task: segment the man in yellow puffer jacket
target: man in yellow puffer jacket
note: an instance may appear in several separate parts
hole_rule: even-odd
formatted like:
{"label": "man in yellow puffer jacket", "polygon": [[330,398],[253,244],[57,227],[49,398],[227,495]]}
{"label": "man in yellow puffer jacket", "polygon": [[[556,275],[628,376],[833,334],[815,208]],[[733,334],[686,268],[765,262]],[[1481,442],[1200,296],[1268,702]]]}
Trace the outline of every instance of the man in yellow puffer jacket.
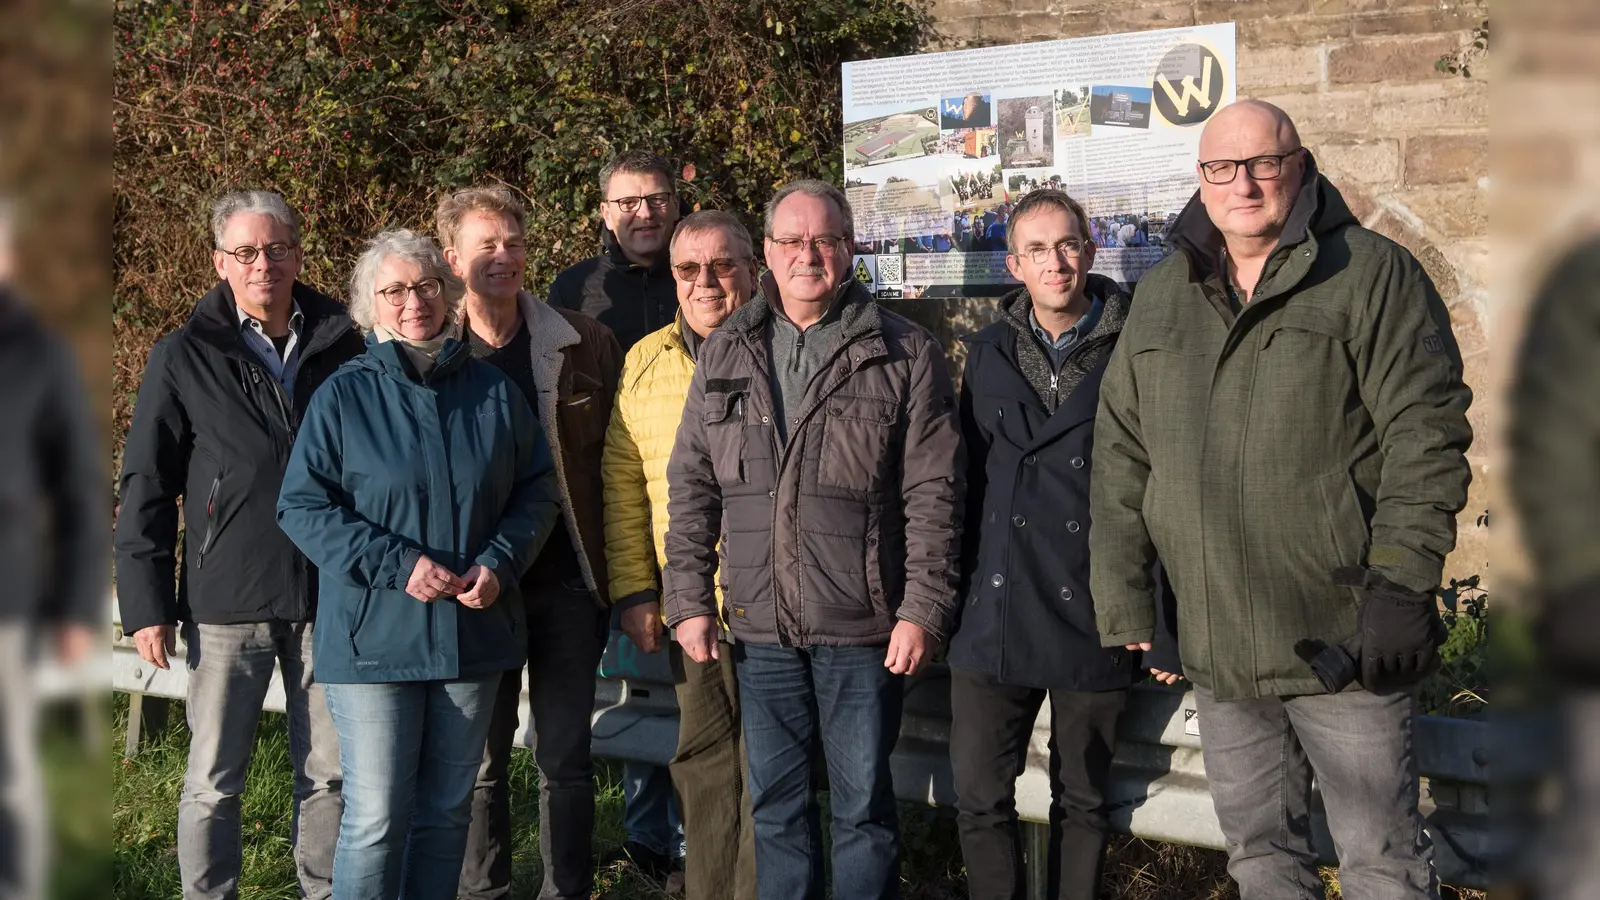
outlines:
{"label": "man in yellow puffer jacket", "polygon": [[[680,221],[669,248],[680,310],[675,322],[643,338],[627,354],[603,455],[606,553],[611,595],[620,613],[622,629],[643,652],[660,651],[664,630],[660,600],[660,568],[665,562],[664,540],[667,529],[667,467],[702,341],[753,293],[757,271],[751,236],[735,216],[722,211],[700,211]],[[670,768],[684,823],[686,900],[756,900],[753,835],[745,784],[737,682],[731,650],[701,665],[684,655],[676,644],[668,641],[680,713],[680,737]]]}

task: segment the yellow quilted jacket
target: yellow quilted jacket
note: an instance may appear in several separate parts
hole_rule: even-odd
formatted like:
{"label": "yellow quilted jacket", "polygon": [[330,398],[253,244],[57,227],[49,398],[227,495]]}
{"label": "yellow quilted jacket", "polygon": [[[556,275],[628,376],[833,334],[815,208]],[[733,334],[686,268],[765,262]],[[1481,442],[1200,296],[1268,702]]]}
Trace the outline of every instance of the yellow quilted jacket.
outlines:
{"label": "yellow quilted jacket", "polygon": [[667,467],[696,364],[683,345],[681,319],[641,339],[626,355],[618,392],[606,438],[602,462],[604,488],[606,553],[612,602],[624,601],[645,590],[660,595],[659,568],[665,564],[664,540],[668,525],[667,511],[668,497]]}

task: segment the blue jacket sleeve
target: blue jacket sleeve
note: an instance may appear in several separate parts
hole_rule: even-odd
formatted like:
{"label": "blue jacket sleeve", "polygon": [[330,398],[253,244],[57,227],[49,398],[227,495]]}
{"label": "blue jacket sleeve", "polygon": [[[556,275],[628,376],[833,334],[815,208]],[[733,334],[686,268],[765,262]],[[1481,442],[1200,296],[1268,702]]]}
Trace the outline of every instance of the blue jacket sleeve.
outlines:
{"label": "blue jacket sleeve", "polygon": [[558,478],[545,434],[527,401],[513,383],[506,385],[513,396],[509,404],[516,459],[514,479],[496,531],[475,559],[475,563],[495,570],[503,585],[509,580],[520,579],[535,559],[547,540],[561,510]]}
{"label": "blue jacket sleeve", "polygon": [[277,521],[285,533],[325,577],[335,575],[364,588],[397,590],[404,589],[423,549],[418,545],[362,517],[354,509],[354,500],[342,484],[343,438],[335,384],[331,383],[318,390],[310,402],[285,473],[277,506]]}

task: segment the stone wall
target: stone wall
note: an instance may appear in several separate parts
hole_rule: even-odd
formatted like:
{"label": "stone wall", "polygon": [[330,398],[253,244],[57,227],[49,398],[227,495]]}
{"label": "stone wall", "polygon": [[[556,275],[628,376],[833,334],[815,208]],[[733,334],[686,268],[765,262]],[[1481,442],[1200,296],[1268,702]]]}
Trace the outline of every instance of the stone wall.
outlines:
{"label": "stone wall", "polygon": [[[1298,124],[1302,137],[1364,224],[1402,243],[1418,257],[1446,299],[1466,363],[1467,380],[1481,398],[1491,394],[1488,345],[1488,92],[1481,66],[1470,79],[1438,72],[1434,62],[1469,43],[1471,30],[1488,16],[1476,0],[1120,0],[932,0],[933,32],[926,44],[931,51],[1233,21],[1238,25],[1237,95],[1270,101],[1286,110]],[[1488,402],[1475,402],[1471,416],[1479,438],[1473,448],[1474,484],[1447,575],[1462,576],[1487,569],[1488,533],[1476,523],[1488,505]],[[949,311],[957,323],[984,317],[969,306]]]}

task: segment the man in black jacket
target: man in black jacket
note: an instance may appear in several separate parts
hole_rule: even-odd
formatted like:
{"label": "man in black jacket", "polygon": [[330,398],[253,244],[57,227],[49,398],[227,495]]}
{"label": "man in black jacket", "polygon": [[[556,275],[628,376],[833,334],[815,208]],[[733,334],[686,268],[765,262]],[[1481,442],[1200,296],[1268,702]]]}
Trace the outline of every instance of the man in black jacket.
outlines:
{"label": "man in black jacket", "polygon": [[[551,285],[547,301],[550,305],[588,315],[610,328],[624,354],[638,341],[674,322],[678,312],[677,290],[669,260],[670,242],[685,208],[676,190],[676,174],[667,159],[640,151],[626,151],[602,168],[599,178],[602,199],[602,252],[561,271]],[[627,839],[623,852],[650,876],[665,879],[674,863],[682,860],[684,849],[668,767],[629,762],[623,768]]]}
{"label": "man in black jacket", "polygon": [[0,836],[0,894],[18,897],[43,897],[49,829],[37,748],[38,703],[34,693],[35,660],[43,656],[71,666],[95,650],[103,635],[108,572],[103,555],[106,536],[103,447],[72,352],[66,342],[43,326],[10,287],[12,214],[9,203],[0,198],[0,383],[6,386],[0,394],[0,460],[0,571],[5,573],[7,589],[0,597]]}
{"label": "man in black jacket", "polygon": [[[296,806],[295,858],[301,890],[308,899],[330,896],[332,859],[341,815],[339,749],[320,686],[313,682],[311,621],[314,617],[315,571],[275,523],[275,505],[300,416],[320,382],[364,348],[342,305],[296,281],[303,261],[297,216],[277,193],[253,191],[222,196],[212,206],[215,269],[222,280],[200,300],[185,326],[158,341],[147,362],[124,455],[114,546],[122,627],[151,665],[168,668],[177,622],[183,622],[189,672],[186,710],[192,739],[178,822],[178,852],[184,900],[237,897],[241,862],[240,803],[258,719],[276,661],[281,667],[287,696]],[[182,571],[176,565],[180,497],[184,522]]]}
{"label": "man in black jacket", "polygon": [[950,647],[952,724],[951,747],[961,841],[973,899],[1024,897],[1014,781],[1022,773],[1035,720],[1047,693],[1051,704],[1051,831],[1047,897],[1092,899],[1097,896],[1106,829],[1105,801],[1116,723],[1141,664],[1168,683],[1178,680],[1175,640],[1142,660],[1126,649],[1101,649],[1088,587],[1089,473],[1099,382],[1131,300],[1111,279],[1091,274],[1095,249],[1083,209],[1063,191],[1033,190],[1015,208],[1008,237],[1008,269],[1026,285],[1001,300],[1001,320],[966,339],[969,346],[959,405],[968,456],[968,502],[963,544],[964,603]]}
{"label": "man in black jacket", "polygon": [[677,313],[676,289],[669,262],[670,240],[683,212],[671,163],[660,157],[635,150],[619,154],[602,169],[599,180],[602,194],[602,252],[560,272],[549,289],[548,304],[586,314],[612,329],[624,353],[645,336],[671,324]]}

